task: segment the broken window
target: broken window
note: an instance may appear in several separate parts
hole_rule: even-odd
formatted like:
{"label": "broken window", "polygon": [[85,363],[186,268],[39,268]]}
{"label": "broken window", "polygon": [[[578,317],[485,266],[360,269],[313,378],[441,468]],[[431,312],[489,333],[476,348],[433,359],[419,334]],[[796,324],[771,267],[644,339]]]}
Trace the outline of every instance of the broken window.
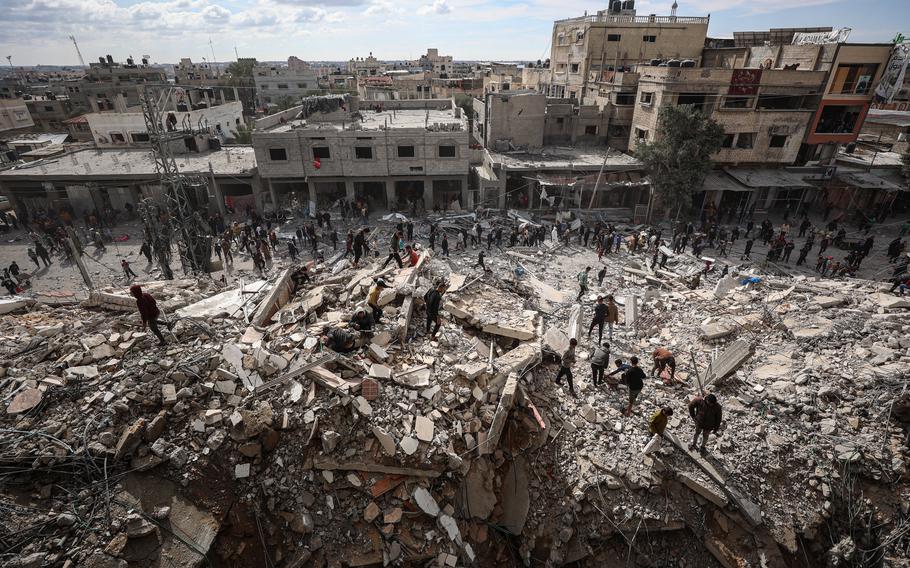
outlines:
{"label": "broken window", "polygon": [[269,148],[269,156],[271,161],[287,161],[287,152],[285,148]]}
{"label": "broken window", "polygon": [[646,141],[647,139],[648,134],[647,130],[636,128],[635,130],[635,134],[636,140],[641,141]]}
{"label": "broken window", "polygon": [[277,88],[280,89],[288,89],[288,84],[277,84]]}
{"label": "broken window", "polygon": [[655,43],[656,41],[656,36],[654,35],[644,35],[643,38],[643,42],[648,43]]}
{"label": "broken window", "polygon": [[817,125],[815,131],[816,133],[837,134],[848,134],[852,133],[863,110],[861,105],[852,106],[832,105],[828,105],[823,108]]}
{"label": "broken window", "polygon": [[110,136],[112,143],[121,144],[126,142],[125,137],[122,133],[116,132],[110,132]]}
{"label": "broken window", "polygon": [[783,135],[771,135],[769,143],[769,147],[774,148],[784,148],[786,145],[789,136]]}
{"label": "broken window", "polygon": [[640,99],[641,104],[647,106],[651,106],[653,102],[654,92],[641,92]]}
{"label": "broken window", "polygon": [[750,96],[728,96],[724,98],[723,109],[751,109],[755,98]]}
{"label": "broken window", "polygon": [[456,157],[456,147],[453,145],[440,145],[438,148],[438,157],[443,158],[452,158]]}
{"label": "broken window", "polygon": [[325,146],[313,146],[313,155],[314,159],[330,159],[330,148]]}
{"label": "broken window", "polygon": [[572,73],[578,73],[579,69],[579,64],[577,63],[572,63],[570,68]]}
{"label": "broken window", "polygon": [[754,133],[739,133],[736,142],[736,148],[741,149],[753,149],[753,143]]}
{"label": "broken window", "polygon": [[131,138],[134,143],[140,143],[149,142],[150,138],[148,132],[136,132],[131,134]]}
{"label": "broken window", "polygon": [[597,125],[588,125],[586,126],[585,127],[585,135],[597,135],[598,131],[598,129]]}
{"label": "broken window", "polygon": [[607,37],[607,41],[610,42],[617,42],[621,41],[621,35],[619,34],[608,34]]}
{"label": "broken window", "polygon": [[877,71],[878,64],[871,63],[869,64],[839,64],[835,73],[830,92],[838,94],[858,95],[867,94],[872,86],[872,81]]}
{"label": "broken window", "polygon": [[616,93],[615,96],[614,104],[619,105],[634,105],[635,99],[635,93]]}
{"label": "broken window", "polygon": [[399,145],[397,148],[397,154],[399,158],[414,158],[416,154],[415,153],[415,147],[412,145]]}
{"label": "broken window", "polygon": [[308,88],[307,83],[297,83],[297,88],[302,89],[306,89]]}
{"label": "broken window", "polygon": [[721,144],[721,148],[732,148],[734,142],[735,134],[725,134]]}
{"label": "broken window", "polygon": [[372,147],[366,146],[355,146],[355,159],[372,159],[373,157]]}

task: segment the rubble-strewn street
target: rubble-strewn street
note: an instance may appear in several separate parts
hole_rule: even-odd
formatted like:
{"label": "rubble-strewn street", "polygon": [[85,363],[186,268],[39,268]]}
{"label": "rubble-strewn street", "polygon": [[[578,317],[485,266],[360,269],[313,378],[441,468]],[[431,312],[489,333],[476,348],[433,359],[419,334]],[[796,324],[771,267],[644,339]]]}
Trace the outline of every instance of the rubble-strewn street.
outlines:
{"label": "rubble-strewn street", "polygon": [[[484,271],[475,265],[479,247],[447,255],[425,248],[428,229],[419,222],[416,266],[381,268],[394,224],[380,221],[370,234],[374,254],[358,265],[327,247],[326,261],[311,263],[311,282],[299,282],[296,265],[282,259],[263,279],[243,264],[224,279],[137,280],[174,327],[163,327],[164,347],[144,327],[126,284],[93,290],[86,300],[31,301],[0,318],[2,419],[0,565],[13,567],[242,566],[683,566],[690,567],[907,565],[910,536],[908,465],[910,302],[890,293],[885,282],[852,278],[826,279],[753,264],[720,263],[693,289],[689,284],[705,263],[687,252],[669,255],[665,266],[652,268],[651,251],[629,251],[632,233],[648,228],[617,227],[627,237],[621,251],[598,256],[593,244],[547,240],[539,246],[491,246]],[[628,389],[617,373],[595,387],[590,367],[598,330],[588,333],[596,297],[615,297],[620,324],[602,334],[610,346],[608,373],[635,355],[648,378],[628,417]],[[696,396],[713,392],[723,408],[723,424],[702,453],[688,449],[694,431],[687,407]],[[380,277],[389,285],[375,296],[383,316],[371,331],[350,323]],[[553,379],[570,338],[578,339],[573,395]],[[661,407],[674,410],[659,449],[645,455],[650,416]],[[430,338],[424,297],[444,282],[440,332]],[[675,375],[652,376],[652,353],[658,346],[674,352]],[[532,220],[491,211],[480,220],[483,231],[522,225]],[[473,226],[473,214],[431,219],[456,242],[459,228]],[[322,337],[350,330],[356,346],[336,351]],[[577,273],[594,266],[579,305]],[[552,228],[553,216],[533,220]]]}

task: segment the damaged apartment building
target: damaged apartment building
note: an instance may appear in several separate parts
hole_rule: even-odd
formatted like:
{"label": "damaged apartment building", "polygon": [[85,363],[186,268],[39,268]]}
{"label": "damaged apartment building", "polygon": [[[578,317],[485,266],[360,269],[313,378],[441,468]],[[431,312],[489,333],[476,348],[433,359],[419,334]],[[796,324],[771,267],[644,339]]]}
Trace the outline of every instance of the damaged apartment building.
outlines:
{"label": "damaged apartment building", "polygon": [[284,206],[296,199],[298,203],[308,202],[321,209],[342,198],[365,201],[370,210],[416,206],[426,209],[450,208],[454,202],[460,207],[470,207],[468,191],[469,134],[464,113],[449,99],[377,102],[361,101],[356,96],[338,95],[305,99],[301,105],[256,121],[252,141],[260,174],[276,207]]}

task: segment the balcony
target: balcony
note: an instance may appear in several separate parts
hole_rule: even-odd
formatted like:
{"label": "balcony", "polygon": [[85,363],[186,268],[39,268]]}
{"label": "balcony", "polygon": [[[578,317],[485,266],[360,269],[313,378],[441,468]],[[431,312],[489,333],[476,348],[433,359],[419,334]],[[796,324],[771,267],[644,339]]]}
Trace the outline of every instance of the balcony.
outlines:
{"label": "balcony", "polygon": [[708,24],[711,17],[693,17],[659,16],[654,15],[644,16],[620,15],[599,14],[558,20],[555,23],[598,23],[631,24],[664,23],[669,24],[675,23],[684,24]]}

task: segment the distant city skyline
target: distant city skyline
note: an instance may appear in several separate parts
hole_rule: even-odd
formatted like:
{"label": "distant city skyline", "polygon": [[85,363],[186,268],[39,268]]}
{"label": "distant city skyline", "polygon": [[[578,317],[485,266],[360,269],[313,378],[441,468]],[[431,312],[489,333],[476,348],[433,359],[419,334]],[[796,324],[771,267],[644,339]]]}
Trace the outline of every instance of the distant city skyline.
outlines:
{"label": "distant city skyline", "polygon": [[[326,0],[316,3],[287,0],[164,0],[30,0],[4,6],[4,25],[0,33],[0,57],[11,56],[13,65],[78,65],[78,56],[68,36],[74,34],[87,64],[109,53],[118,61],[150,55],[150,62],[175,63],[185,56],[197,62],[214,59],[223,62],[235,60],[235,46],[240,56],[265,60],[284,60],[292,54],[306,60],[341,61],[370,54],[382,60],[416,59],[431,46],[458,60],[542,60],[548,58],[553,21],[603,10],[607,4],[567,0]],[[734,31],[761,30],[777,27],[831,26],[852,28],[850,42],[890,42],[899,32],[910,38],[910,12],[906,0],[737,0],[679,1],[679,16],[711,16],[710,37],[731,37]],[[668,15],[672,1],[636,1],[638,15]]]}

